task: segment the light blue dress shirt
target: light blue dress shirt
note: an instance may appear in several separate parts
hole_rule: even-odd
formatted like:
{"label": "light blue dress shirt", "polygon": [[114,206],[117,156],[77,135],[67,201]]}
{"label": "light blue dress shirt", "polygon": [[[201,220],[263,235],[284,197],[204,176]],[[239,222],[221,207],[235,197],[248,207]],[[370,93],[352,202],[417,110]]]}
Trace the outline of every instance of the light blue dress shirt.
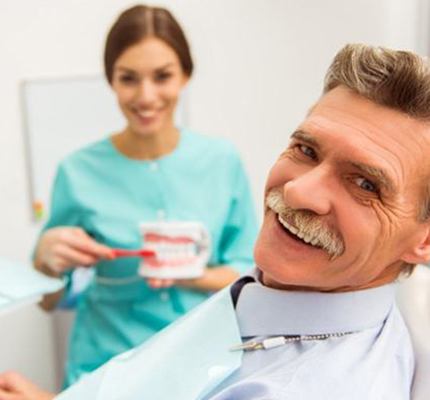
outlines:
{"label": "light blue dress shirt", "polygon": [[[220,292],[137,348],[114,358],[93,373],[85,377],[56,398],[60,400],[90,399],[95,400],[140,400],[144,399],[171,400],[346,400],[404,400],[409,399],[414,360],[408,333],[394,303],[394,285],[347,293],[286,292],[268,288],[246,276],[231,287]],[[252,337],[259,339],[281,335],[305,335],[347,333],[352,333],[323,340],[298,341],[267,350],[258,350],[251,352],[231,351],[232,347]]]}
{"label": "light blue dress shirt", "polygon": [[236,312],[240,333],[245,342],[251,338],[258,341],[270,337],[281,335],[291,336],[345,333],[352,332],[343,336],[334,336],[323,340],[297,341],[267,350],[256,350],[243,353],[242,366],[207,396],[204,400],[288,400],[313,400],[317,399],[338,400],[381,400],[409,400],[414,368],[413,353],[408,332],[394,301],[395,284],[372,289],[343,293],[291,292],[272,289],[257,283],[247,283],[241,291],[237,301]]}
{"label": "light blue dress shirt", "polygon": [[[253,204],[247,179],[237,152],[231,144],[223,139],[204,136],[182,129],[178,146],[172,153],[153,161],[140,161],[129,159],[117,151],[108,138],[74,153],[60,164],[54,186],[51,215],[44,230],[57,226],[79,226],[98,241],[112,247],[121,248],[138,248],[142,247],[139,222],[160,220],[199,221],[205,225],[211,236],[212,250],[208,266],[226,264],[243,274],[252,264],[252,250],[257,230]],[[76,320],[72,331],[66,369],[66,387],[77,380],[81,375],[92,371],[116,355],[138,345],[207,298],[209,294],[177,287],[166,289],[152,289],[137,274],[139,260],[135,258],[99,262],[96,266],[94,279],[78,300]],[[62,304],[66,304],[71,299],[67,295]]]}

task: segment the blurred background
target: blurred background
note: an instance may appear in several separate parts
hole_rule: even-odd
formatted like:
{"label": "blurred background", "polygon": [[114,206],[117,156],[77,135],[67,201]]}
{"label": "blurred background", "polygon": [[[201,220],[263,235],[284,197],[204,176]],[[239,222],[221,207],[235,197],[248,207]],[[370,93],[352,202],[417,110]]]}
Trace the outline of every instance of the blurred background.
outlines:
{"label": "blurred background", "polygon": [[[168,7],[184,27],[192,48],[196,69],[187,96],[187,114],[190,127],[204,133],[226,137],[238,147],[251,180],[257,211],[261,215],[263,190],[266,174],[277,156],[287,145],[290,134],[301,120],[309,107],[320,95],[324,73],[336,51],[347,42],[362,42],[412,50],[426,56],[429,49],[429,2],[425,0],[167,0],[149,4]],[[121,10],[138,3],[122,0],[0,0],[0,209],[2,213],[0,236],[0,257],[28,264],[40,224],[33,221],[32,214],[20,87],[23,81],[100,75],[102,71],[102,53],[107,30]],[[33,305],[0,316],[0,370],[17,369],[48,389],[57,389],[62,376],[62,358],[71,316],[62,313],[46,314]],[[57,134],[62,135],[61,124]]]}

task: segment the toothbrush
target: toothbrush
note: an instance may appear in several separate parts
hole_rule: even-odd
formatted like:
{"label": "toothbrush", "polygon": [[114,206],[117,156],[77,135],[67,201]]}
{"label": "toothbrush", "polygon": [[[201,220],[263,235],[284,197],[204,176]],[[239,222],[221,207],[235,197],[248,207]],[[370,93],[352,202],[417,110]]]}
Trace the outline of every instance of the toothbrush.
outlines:
{"label": "toothbrush", "polygon": [[114,258],[123,257],[132,257],[151,258],[155,258],[156,257],[156,253],[152,250],[142,249],[135,250],[123,249],[111,249],[113,250]]}

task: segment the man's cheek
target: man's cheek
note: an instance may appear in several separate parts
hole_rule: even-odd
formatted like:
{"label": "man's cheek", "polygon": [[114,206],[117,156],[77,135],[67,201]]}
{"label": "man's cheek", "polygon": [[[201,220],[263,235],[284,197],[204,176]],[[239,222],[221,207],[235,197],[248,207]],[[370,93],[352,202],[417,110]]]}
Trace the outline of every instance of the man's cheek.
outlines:
{"label": "man's cheek", "polygon": [[399,209],[389,208],[384,206],[379,202],[375,202],[372,206],[372,215],[368,219],[370,224],[370,228],[378,233],[378,237],[382,240],[386,240],[391,237],[395,236],[396,232],[400,231],[402,230],[407,218],[407,215]]}

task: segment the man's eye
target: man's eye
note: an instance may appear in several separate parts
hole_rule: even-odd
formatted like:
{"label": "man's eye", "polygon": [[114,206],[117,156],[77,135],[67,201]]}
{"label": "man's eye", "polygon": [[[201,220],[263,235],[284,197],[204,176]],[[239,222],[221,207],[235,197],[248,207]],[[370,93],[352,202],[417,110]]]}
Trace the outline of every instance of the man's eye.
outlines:
{"label": "man's eye", "polygon": [[298,146],[299,150],[307,157],[308,157],[314,160],[318,157],[317,156],[314,150],[310,147],[306,145],[301,144],[299,145]]}
{"label": "man's eye", "polygon": [[355,183],[362,189],[368,192],[377,193],[379,192],[377,185],[367,179],[362,177],[358,177],[357,179],[356,177]]}

